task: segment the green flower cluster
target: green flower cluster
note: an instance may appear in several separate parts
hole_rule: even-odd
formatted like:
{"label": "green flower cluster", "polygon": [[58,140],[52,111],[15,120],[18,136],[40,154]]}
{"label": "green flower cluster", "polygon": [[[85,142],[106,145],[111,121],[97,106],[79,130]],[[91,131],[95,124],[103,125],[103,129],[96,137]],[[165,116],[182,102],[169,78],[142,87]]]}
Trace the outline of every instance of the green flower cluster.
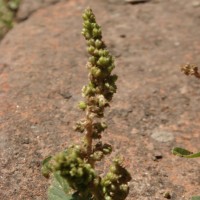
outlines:
{"label": "green flower cluster", "polygon": [[[93,123],[92,126],[92,138],[95,139],[99,139],[101,138],[101,134],[107,127],[106,123],[104,122],[95,122],[97,123]],[[87,124],[85,120],[81,120],[83,121],[78,121],[75,126],[76,127],[74,127],[76,131],[83,133],[85,130],[85,126],[86,128]]]}
{"label": "green flower cluster", "polygon": [[98,144],[97,142],[93,149],[93,152],[90,157],[91,157],[94,162],[97,161],[98,161],[102,160],[104,156],[110,154],[112,151],[112,147],[111,145],[106,143],[105,144],[101,144],[103,143],[99,141]]}
{"label": "green flower cluster", "polygon": [[[69,147],[66,151],[59,153],[53,157],[50,157],[45,160],[46,164],[42,166],[43,168],[42,172],[45,177],[49,177],[49,173],[57,173],[66,180],[69,185],[74,191],[78,191],[77,195],[78,194],[83,195],[83,200],[124,200],[127,196],[129,192],[129,188],[128,183],[131,179],[131,177],[129,173],[122,164],[122,161],[119,159],[115,159],[112,164],[108,173],[103,178],[95,173],[94,169],[89,163],[85,162],[84,156],[85,158],[84,152],[79,145]],[[108,154],[111,150],[111,146],[106,144],[99,143],[96,147],[95,155],[97,160],[98,154],[100,152],[103,154]],[[106,150],[104,151],[106,152],[98,151],[98,148]],[[101,161],[101,155],[99,159]]]}
{"label": "green flower cluster", "polygon": [[81,102],[79,105],[81,109],[86,109],[88,106],[89,111],[95,114],[99,117],[103,117],[104,108],[108,106],[117,88],[115,83],[117,79],[117,75],[111,75],[112,70],[115,68],[114,61],[113,57],[112,57],[107,49],[105,44],[102,40],[102,35],[100,26],[96,22],[95,17],[91,9],[87,9],[83,15],[83,20],[84,20],[82,33],[87,41],[87,50],[90,55],[89,62],[87,63],[87,67],[89,70],[89,77],[90,81],[87,86],[84,86],[82,90],[82,94],[85,98],[85,102]]}
{"label": "green flower cluster", "polygon": [[54,172],[60,172],[60,175],[67,180],[69,185],[73,189],[81,192],[87,190],[90,184],[96,176],[95,173],[94,169],[92,168],[90,164],[85,162],[80,148],[79,146],[71,146],[65,152],[61,152],[54,156],[51,161],[51,170]]}
{"label": "green flower cluster", "polygon": [[101,182],[103,192],[105,199],[106,200],[124,200],[127,196],[129,192],[129,187],[127,183],[131,180],[131,177],[127,170],[123,167],[119,159],[115,159],[113,162],[112,167],[111,165],[110,170],[102,180],[102,184]]}

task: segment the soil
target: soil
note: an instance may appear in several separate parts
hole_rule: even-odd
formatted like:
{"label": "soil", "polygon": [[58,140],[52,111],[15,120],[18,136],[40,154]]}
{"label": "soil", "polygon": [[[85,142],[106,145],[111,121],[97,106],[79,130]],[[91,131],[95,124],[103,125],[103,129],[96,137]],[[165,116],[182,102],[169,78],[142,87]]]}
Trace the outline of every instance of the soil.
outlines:
{"label": "soil", "polygon": [[[48,199],[46,193],[49,182],[41,174],[41,163],[44,158],[64,149],[70,144],[80,142],[82,135],[75,133],[72,128],[75,122],[82,117],[82,113],[77,108],[77,104],[81,99],[81,87],[87,83],[87,71],[85,67],[87,61],[86,44],[80,33],[82,26],[81,14],[86,7],[90,6],[96,15],[97,21],[102,27],[104,40],[115,57],[116,63],[115,73],[119,76],[117,84],[118,90],[109,109],[105,112],[109,127],[102,137],[114,146],[113,155],[118,154],[125,156],[125,164],[132,175],[131,188],[128,200],[162,200],[166,199],[179,200],[189,200],[194,195],[200,195],[200,159],[184,159],[172,155],[171,150],[174,146],[181,146],[197,153],[200,148],[200,92],[199,87],[200,81],[194,77],[187,77],[180,72],[180,65],[188,63],[200,64],[200,0],[151,0],[144,3],[129,3],[122,0],[104,0],[100,1],[84,0],[70,0],[55,2],[46,6],[39,7],[33,12],[29,13],[27,19],[17,24],[4,38],[0,44],[0,200],[43,200]],[[110,162],[105,160],[101,166],[101,170],[106,170]]]}

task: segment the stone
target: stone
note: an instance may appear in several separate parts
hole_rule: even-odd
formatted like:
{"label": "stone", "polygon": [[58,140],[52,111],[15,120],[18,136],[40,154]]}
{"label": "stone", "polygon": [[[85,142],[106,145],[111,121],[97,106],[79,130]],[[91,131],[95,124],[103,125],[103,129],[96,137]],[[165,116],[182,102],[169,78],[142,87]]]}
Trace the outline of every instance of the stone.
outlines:
{"label": "stone", "polygon": [[169,142],[174,140],[174,136],[173,136],[172,132],[164,131],[160,130],[156,130],[156,132],[155,130],[151,136],[153,139],[159,142]]}
{"label": "stone", "polygon": [[30,15],[39,9],[43,8],[56,3],[60,1],[64,1],[62,0],[35,0],[37,1],[29,0],[24,0],[20,5],[19,9],[18,10],[17,15],[16,17],[18,21],[22,21],[27,19]]}

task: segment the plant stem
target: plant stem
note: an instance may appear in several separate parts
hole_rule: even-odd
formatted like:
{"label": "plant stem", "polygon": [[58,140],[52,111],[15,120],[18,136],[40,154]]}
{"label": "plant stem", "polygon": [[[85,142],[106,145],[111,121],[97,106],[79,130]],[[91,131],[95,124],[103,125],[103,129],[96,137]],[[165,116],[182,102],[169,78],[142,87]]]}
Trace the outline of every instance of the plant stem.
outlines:
{"label": "plant stem", "polygon": [[98,188],[95,188],[93,192],[93,193],[95,200],[103,200],[104,198],[104,197],[100,191],[99,192]]}
{"label": "plant stem", "polygon": [[92,142],[93,126],[92,128],[93,122],[93,117],[92,117],[90,112],[87,108],[86,115],[86,133],[85,137],[86,147],[88,162],[93,168],[94,163],[91,158],[90,155],[91,157],[92,151]]}

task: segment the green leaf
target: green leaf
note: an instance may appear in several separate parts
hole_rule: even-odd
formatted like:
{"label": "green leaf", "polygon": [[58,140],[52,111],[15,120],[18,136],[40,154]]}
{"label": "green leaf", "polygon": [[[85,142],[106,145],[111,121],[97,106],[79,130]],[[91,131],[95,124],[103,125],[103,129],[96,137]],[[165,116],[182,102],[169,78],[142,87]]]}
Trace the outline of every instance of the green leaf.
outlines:
{"label": "green leaf", "polygon": [[200,200],[200,196],[193,196],[191,200]]}
{"label": "green leaf", "polygon": [[[80,197],[78,193],[76,192],[72,194],[70,194],[70,187],[66,179],[65,179],[61,176],[59,172],[55,172],[53,175],[52,179],[52,185],[49,187],[48,192],[48,200],[87,200],[85,199]],[[88,200],[88,198],[86,199]]]}
{"label": "green leaf", "polygon": [[75,200],[72,196],[71,194],[67,194],[69,191],[69,186],[67,182],[64,178],[62,178],[58,172],[57,172],[53,174],[53,178],[52,185],[49,187],[48,192],[48,200]]}
{"label": "green leaf", "polygon": [[41,170],[44,177],[49,178],[49,173],[50,175],[51,170],[49,162],[51,160],[52,156],[48,156],[50,157],[45,158],[42,163],[42,169]]}
{"label": "green leaf", "polygon": [[173,154],[181,157],[190,158],[195,158],[200,157],[200,152],[196,153],[191,152],[185,149],[178,147],[174,147],[176,148],[173,148],[172,152]]}

